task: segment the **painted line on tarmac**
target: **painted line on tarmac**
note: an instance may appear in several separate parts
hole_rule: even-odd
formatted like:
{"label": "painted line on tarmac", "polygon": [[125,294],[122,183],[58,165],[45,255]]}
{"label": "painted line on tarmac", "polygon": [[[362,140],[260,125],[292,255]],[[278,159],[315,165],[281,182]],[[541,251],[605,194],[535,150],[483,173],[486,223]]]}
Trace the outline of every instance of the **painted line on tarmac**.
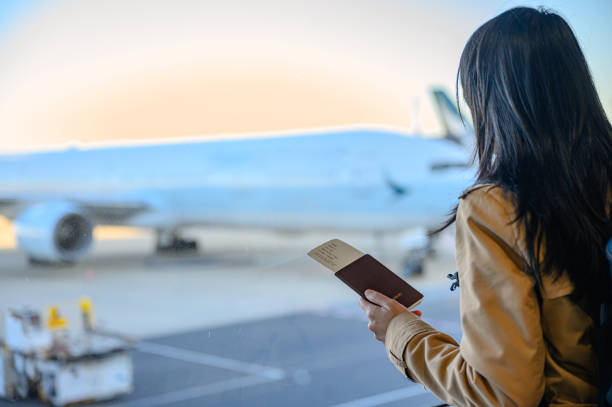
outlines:
{"label": "painted line on tarmac", "polygon": [[116,404],[110,404],[114,407],[150,407],[161,406],[195,399],[216,394],[257,385],[276,381],[277,380],[261,376],[251,375],[212,383],[202,386],[192,387],[185,389],[167,392],[160,395],[145,397]]}
{"label": "painted line on tarmac", "polygon": [[427,390],[420,386],[417,385],[409,387],[383,393],[335,405],[331,407],[372,407],[377,406],[391,402],[405,399],[429,393]]}
{"label": "painted line on tarmac", "polygon": [[284,379],[285,373],[282,369],[250,363],[209,354],[165,345],[149,342],[142,342],[136,347],[139,351],[197,364],[220,368],[237,372],[265,378],[274,381]]}

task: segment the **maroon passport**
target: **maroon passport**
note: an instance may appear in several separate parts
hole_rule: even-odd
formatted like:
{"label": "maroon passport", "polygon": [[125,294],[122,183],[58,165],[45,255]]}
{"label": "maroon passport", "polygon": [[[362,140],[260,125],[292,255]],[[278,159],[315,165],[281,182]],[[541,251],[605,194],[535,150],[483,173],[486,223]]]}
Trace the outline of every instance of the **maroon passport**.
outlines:
{"label": "maroon passport", "polygon": [[309,256],[333,271],[336,276],[365,299],[364,293],[366,289],[372,289],[396,300],[409,309],[419,304],[423,298],[422,294],[370,255],[363,253],[339,239],[333,239],[309,251]]}

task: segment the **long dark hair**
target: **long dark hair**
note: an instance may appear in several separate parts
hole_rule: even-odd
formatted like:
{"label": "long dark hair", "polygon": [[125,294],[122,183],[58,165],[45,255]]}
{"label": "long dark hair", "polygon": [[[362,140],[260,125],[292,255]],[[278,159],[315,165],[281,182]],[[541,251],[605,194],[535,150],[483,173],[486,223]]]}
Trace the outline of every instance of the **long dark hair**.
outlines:
{"label": "long dark hair", "polygon": [[[594,318],[597,314],[597,296],[595,291],[607,278],[607,265],[604,249],[606,241],[612,237],[610,190],[612,175],[612,129],[596,92],[585,58],[571,29],[564,19],[553,12],[517,6],[486,22],[472,34],[462,53],[457,78],[461,85],[465,101],[471,113],[475,135],[474,157],[477,161],[477,183],[493,183],[499,185],[512,199],[516,209],[515,221],[523,228],[527,255],[527,271],[540,285],[542,273],[548,273],[556,277],[565,270],[575,288],[573,298]],[[456,210],[447,225],[455,221]]]}

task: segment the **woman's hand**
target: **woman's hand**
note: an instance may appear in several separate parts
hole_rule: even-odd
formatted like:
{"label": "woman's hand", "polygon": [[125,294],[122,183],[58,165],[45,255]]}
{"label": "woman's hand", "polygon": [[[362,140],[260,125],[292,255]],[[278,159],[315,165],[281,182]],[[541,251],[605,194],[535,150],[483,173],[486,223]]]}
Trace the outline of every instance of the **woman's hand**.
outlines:
{"label": "woman's hand", "polygon": [[[404,312],[410,312],[407,308],[395,300],[373,290],[368,289],[364,292],[366,297],[372,304],[362,298],[359,299],[359,305],[366,313],[369,319],[368,328],[373,332],[376,339],[384,343],[387,329],[390,322],[397,314]],[[414,315],[421,316],[421,311],[413,311]]]}

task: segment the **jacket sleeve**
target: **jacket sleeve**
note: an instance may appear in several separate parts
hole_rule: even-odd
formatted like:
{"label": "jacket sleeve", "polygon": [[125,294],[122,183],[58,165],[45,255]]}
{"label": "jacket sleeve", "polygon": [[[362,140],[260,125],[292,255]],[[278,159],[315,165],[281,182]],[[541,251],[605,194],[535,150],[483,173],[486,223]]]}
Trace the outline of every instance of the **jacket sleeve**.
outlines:
{"label": "jacket sleeve", "polygon": [[461,344],[457,344],[450,336],[438,331],[411,313],[398,314],[391,322],[386,333],[385,345],[389,357],[396,367],[411,380],[419,382],[444,401],[454,406],[537,406],[543,396],[545,348],[543,340],[538,300],[535,294],[532,278],[522,271],[523,262],[516,245],[517,235],[515,225],[510,225],[511,217],[507,212],[508,202],[504,200],[499,188],[493,189],[482,188],[473,191],[460,201],[456,223],[456,253],[460,284],[460,308],[462,332]]}

